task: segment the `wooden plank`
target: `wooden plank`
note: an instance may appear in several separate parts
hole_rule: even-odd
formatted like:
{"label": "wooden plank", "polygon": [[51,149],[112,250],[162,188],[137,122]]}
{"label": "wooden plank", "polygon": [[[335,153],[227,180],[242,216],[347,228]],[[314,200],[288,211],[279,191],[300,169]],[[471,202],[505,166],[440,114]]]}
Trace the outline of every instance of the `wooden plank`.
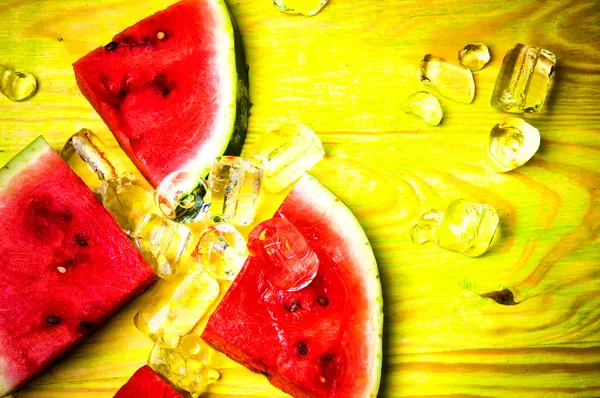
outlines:
{"label": "wooden plank", "polygon": [[[462,1],[333,0],[313,19],[280,14],[267,0],[241,0],[229,3],[244,36],[251,81],[252,114],[245,153],[252,153],[256,139],[286,118],[297,119],[314,128],[325,144],[327,156],[312,172],[352,208],[366,230],[378,258],[385,299],[385,351],[381,396],[510,396],[600,396],[600,246],[598,236],[600,220],[600,115],[597,104],[600,93],[600,3],[569,1]],[[83,0],[41,1],[9,0],[0,4],[0,62],[37,75],[41,90],[30,100],[17,104],[0,97],[0,162],[4,163],[40,133],[58,150],[66,138],[84,126],[90,128],[116,149],[117,143],[76,87],[70,64],[130,24],[166,6],[170,1],[135,2],[110,0],[94,3]],[[541,46],[555,53],[558,60],[554,84],[542,113],[524,117],[541,131],[543,145],[528,165],[508,174],[486,175],[482,166],[482,153],[490,128],[508,115],[493,110],[488,103],[504,52],[519,42]],[[137,300],[71,355],[20,391],[19,397],[110,397],[145,360],[152,345],[132,326]],[[492,62],[475,75],[477,91],[474,103],[466,105],[440,98],[446,116],[440,126],[430,127],[400,110],[404,97],[424,88],[417,78],[419,61],[427,52],[453,60],[465,43],[484,42],[491,48]],[[444,206],[457,197],[492,203],[501,216],[501,228],[489,253],[475,260],[428,245],[414,246],[408,232],[422,211]],[[216,357],[222,380],[210,387],[208,396],[285,396],[259,377],[222,356]],[[480,296],[486,292],[510,288],[518,305],[504,306]]]}

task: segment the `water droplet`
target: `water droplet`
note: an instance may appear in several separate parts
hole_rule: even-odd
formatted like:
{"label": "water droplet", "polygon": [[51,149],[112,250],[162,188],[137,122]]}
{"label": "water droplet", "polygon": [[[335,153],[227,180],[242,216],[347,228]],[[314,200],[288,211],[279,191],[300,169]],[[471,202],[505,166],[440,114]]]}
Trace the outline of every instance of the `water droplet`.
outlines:
{"label": "water droplet", "polygon": [[272,0],[273,4],[281,11],[285,13],[294,14],[300,14],[306,16],[314,16],[327,4],[327,0]]}
{"label": "water droplet", "polygon": [[437,125],[441,122],[443,115],[441,105],[437,97],[427,92],[421,91],[422,92],[417,92],[408,97],[405,103],[405,110],[406,112],[417,116],[423,119],[428,125]]}
{"label": "water droplet", "polygon": [[15,71],[8,66],[0,65],[0,92],[13,101],[22,101],[31,97],[37,90],[37,80],[32,74],[19,72]]}
{"label": "water droplet", "polygon": [[531,159],[537,151],[540,145],[540,134],[537,129],[522,119],[518,118],[511,118],[498,123],[491,131],[485,154],[485,158],[488,165],[496,172],[507,172],[521,166]]}
{"label": "water droplet", "polygon": [[467,44],[458,54],[458,59],[460,64],[468,68],[472,71],[476,71],[480,70],[488,63],[490,59],[490,55],[488,47],[482,43]]}
{"label": "water droplet", "polygon": [[419,77],[422,82],[437,89],[441,95],[448,98],[461,103],[472,103],[475,93],[475,85],[472,73],[469,69],[451,63],[442,58],[428,54],[421,60]]}

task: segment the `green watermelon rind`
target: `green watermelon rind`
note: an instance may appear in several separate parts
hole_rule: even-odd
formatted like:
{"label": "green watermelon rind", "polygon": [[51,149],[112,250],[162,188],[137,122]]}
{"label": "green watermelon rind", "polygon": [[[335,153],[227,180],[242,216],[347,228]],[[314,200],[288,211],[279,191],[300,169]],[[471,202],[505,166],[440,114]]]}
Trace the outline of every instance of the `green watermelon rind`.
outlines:
{"label": "green watermelon rind", "polygon": [[13,178],[17,176],[33,162],[37,161],[41,153],[52,149],[47,142],[42,136],[39,136],[20,152],[9,161],[8,161],[4,167],[0,169],[0,189],[8,186]]}
{"label": "green watermelon rind", "polygon": [[370,314],[370,325],[371,333],[369,337],[372,341],[368,345],[374,348],[370,379],[369,397],[376,397],[379,389],[382,367],[383,299],[377,262],[368,238],[359,221],[349,208],[331,191],[316,178],[309,173],[305,173],[293,189],[299,191],[302,195],[307,197],[307,201],[318,203],[320,207],[327,210],[328,217],[335,221],[345,237],[349,237],[352,241],[346,245],[352,247],[358,253],[353,257],[363,259],[357,262],[363,267],[363,275],[366,282],[366,292],[368,300],[373,303]]}

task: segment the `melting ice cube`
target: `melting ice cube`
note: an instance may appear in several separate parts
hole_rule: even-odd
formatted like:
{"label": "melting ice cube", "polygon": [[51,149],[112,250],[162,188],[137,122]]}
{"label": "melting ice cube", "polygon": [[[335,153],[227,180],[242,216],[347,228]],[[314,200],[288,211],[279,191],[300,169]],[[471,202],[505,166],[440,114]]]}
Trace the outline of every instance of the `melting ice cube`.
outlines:
{"label": "melting ice cube", "polygon": [[276,131],[266,134],[258,144],[261,151],[255,156],[263,168],[265,188],[272,192],[279,192],[295,182],[305,172],[321,160],[324,155],[324,150],[321,142],[317,135],[308,127],[298,122],[288,122],[281,125]]}
{"label": "melting ice cube", "polygon": [[265,221],[258,225],[251,233],[248,240],[248,248],[252,256],[259,258],[265,278],[277,289],[291,291],[297,291],[308,285],[316,276],[319,265],[319,261],[315,253],[310,247],[304,237],[293,224],[283,218],[275,218]]}
{"label": "melting ice cube", "polygon": [[215,160],[212,166],[208,181],[212,202],[209,211],[215,221],[225,221],[237,225],[248,225],[254,221],[261,184],[262,170],[254,164],[252,160],[233,156],[221,156]]}
{"label": "melting ice cube", "polygon": [[420,63],[420,80],[424,83],[435,87],[443,96],[461,103],[470,103],[473,101],[475,92],[475,85],[472,73],[469,69],[451,63],[442,58],[427,54]]}
{"label": "melting ice cube", "polygon": [[210,275],[218,279],[233,281],[241,269],[248,255],[246,241],[241,233],[231,225],[224,223],[217,223],[210,226],[203,231],[197,243],[192,255],[203,267]]}

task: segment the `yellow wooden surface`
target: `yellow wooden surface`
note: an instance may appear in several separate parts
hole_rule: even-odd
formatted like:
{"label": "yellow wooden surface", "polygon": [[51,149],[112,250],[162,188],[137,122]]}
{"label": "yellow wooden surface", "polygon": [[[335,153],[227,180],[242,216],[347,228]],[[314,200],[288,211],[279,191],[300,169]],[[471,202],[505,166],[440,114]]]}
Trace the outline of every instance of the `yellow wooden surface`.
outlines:
{"label": "yellow wooden surface", "polygon": [[[385,303],[384,366],[380,396],[600,397],[600,157],[600,3],[593,1],[465,1],[333,0],[320,14],[311,19],[281,14],[266,0],[237,0],[229,2],[244,38],[250,72],[252,108],[246,152],[250,152],[257,138],[284,118],[297,118],[316,130],[326,146],[326,157],[312,172],[347,203],[360,220],[372,243],[379,263]],[[0,164],[4,163],[40,133],[58,150],[67,137],[83,127],[92,128],[115,148],[116,142],[77,88],[70,64],[135,21],[166,6],[170,1],[4,0],[0,2],[0,62],[37,75],[40,89],[31,100],[16,104],[0,96]],[[524,116],[541,131],[543,145],[528,165],[508,174],[486,175],[482,167],[482,151],[491,127],[506,116],[488,105],[504,52],[519,42],[542,46],[554,52],[558,59],[554,85],[542,113]],[[20,397],[110,397],[145,360],[151,345],[131,323],[139,300],[121,312],[87,342],[16,395]],[[476,98],[469,106],[442,99],[445,117],[440,127],[431,127],[400,111],[402,99],[423,87],[417,79],[419,60],[428,52],[454,60],[459,49],[469,42],[485,42],[493,53],[490,65],[475,74]],[[492,203],[501,216],[501,229],[489,253],[475,260],[428,245],[417,246],[410,243],[409,230],[424,209],[444,206],[457,197]],[[284,396],[263,379],[222,356],[216,361],[223,378],[209,389],[209,396]],[[504,288],[513,290],[518,305],[504,306],[479,295]]]}

